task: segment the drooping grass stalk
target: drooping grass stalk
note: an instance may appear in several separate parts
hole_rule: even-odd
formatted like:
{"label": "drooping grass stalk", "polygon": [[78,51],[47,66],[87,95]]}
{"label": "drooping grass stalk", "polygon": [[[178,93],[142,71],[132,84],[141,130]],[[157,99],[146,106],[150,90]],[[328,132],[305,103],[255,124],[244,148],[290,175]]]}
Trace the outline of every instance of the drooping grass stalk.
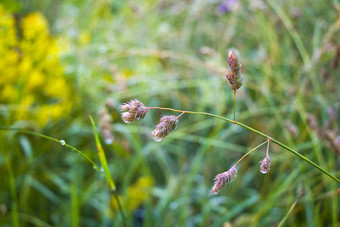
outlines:
{"label": "drooping grass stalk", "polygon": [[236,113],[236,90],[234,90],[233,94],[234,92],[234,104],[233,117],[233,121],[236,121],[236,117],[235,119]]}
{"label": "drooping grass stalk", "polygon": [[89,116],[94,132],[96,144],[100,161],[105,173],[106,179],[112,192],[115,199],[118,205],[118,209],[121,214],[122,219],[123,223],[124,226],[127,227],[127,224],[124,212],[118,195],[115,184],[112,177],[108,167],[107,160],[103,149],[98,136],[95,124],[91,116]]}
{"label": "drooping grass stalk", "polygon": [[153,109],[166,110],[176,112],[181,112],[181,113],[183,112],[191,114],[204,115],[206,115],[214,117],[227,121],[231,123],[233,123],[233,121],[231,120],[218,115],[213,114],[205,112],[196,112],[184,110],[178,110],[170,108],[158,107],[146,107],[149,109]]}
{"label": "drooping grass stalk", "polygon": [[[72,146],[68,144],[63,140],[60,140],[35,132],[19,128],[5,127],[0,127],[0,130],[9,130],[16,131],[22,133],[36,136],[59,143],[61,145],[69,148],[75,151],[79,154],[83,156],[86,160],[90,162],[95,170],[99,172],[102,176],[104,174],[103,173],[95,162],[85,154],[79,150]],[[127,226],[126,218],[125,217],[120,200],[116,191],[116,188],[109,171],[108,170],[105,154],[100,143],[96,130],[95,131],[96,143],[98,150],[98,154],[105,173],[106,175],[107,173],[105,169],[107,168],[108,173],[111,178],[112,182],[110,183],[108,183],[116,201],[118,205],[118,208],[121,213],[124,225],[125,226]],[[95,126],[93,120],[90,115],[90,118],[93,128],[95,129]],[[103,166],[104,161],[106,163],[106,167],[104,167],[105,163]],[[107,181],[109,182],[108,177],[106,177]],[[101,146],[98,146],[98,142],[99,144]]]}
{"label": "drooping grass stalk", "polygon": [[36,136],[53,141],[60,144],[61,145],[69,148],[73,150],[84,157],[85,159],[91,163],[94,169],[102,174],[99,167],[98,167],[94,161],[85,154],[79,150],[72,146],[68,144],[63,140],[59,140],[52,137],[47,136],[42,134],[27,130],[19,128],[5,127],[0,127],[0,130],[12,130],[17,131],[21,133],[28,134]]}
{"label": "drooping grass stalk", "polygon": [[182,115],[184,115],[185,114],[185,111],[183,112],[175,118],[179,119]]}
{"label": "drooping grass stalk", "polygon": [[271,139],[269,138],[268,137],[267,142],[268,142],[266,152],[266,156],[270,155],[269,154],[269,144]]}
{"label": "drooping grass stalk", "polygon": [[263,145],[269,142],[268,141],[267,139],[266,141],[260,144],[246,153],[246,154],[241,157],[242,158],[238,160],[234,166],[235,166],[240,162],[247,156],[254,151]]}
{"label": "drooping grass stalk", "polygon": [[172,111],[177,112],[184,112],[189,114],[204,115],[205,115],[221,119],[222,120],[235,124],[240,125],[240,126],[249,130],[268,139],[285,149],[289,151],[300,158],[306,162],[310,164],[337,182],[340,183],[340,180],[329,172],[309,159],[299,153],[293,149],[282,143],[263,133],[244,124],[236,121],[231,120],[227,118],[217,115],[205,112],[197,112],[182,110],[178,110],[170,108],[156,107],[148,107],[148,109],[155,109]]}

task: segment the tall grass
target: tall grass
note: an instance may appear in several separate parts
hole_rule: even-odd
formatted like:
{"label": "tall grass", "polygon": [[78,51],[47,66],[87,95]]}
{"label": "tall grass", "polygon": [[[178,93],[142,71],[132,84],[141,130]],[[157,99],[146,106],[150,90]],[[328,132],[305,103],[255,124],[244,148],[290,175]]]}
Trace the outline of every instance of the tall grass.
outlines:
{"label": "tall grass", "polygon": [[[123,1],[29,1],[21,1],[5,5],[18,19],[29,12],[40,11],[49,19],[49,25],[53,36],[58,36],[67,51],[62,59],[67,80],[75,95],[72,99],[73,112],[40,129],[33,120],[10,122],[8,118],[20,108],[13,103],[0,103],[0,127],[21,128],[55,138],[55,143],[39,136],[11,130],[0,130],[0,225],[9,226],[68,226],[123,225],[117,202],[106,180],[106,171],[102,172],[93,130],[88,119],[90,113],[94,118],[94,122],[100,122],[98,111],[106,106],[112,118],[113,142],[107,145],[102,133],[98,134],[107,162],[107,168],[115,184],[117,195],[129,225],[140,226],[241,226],[272,226],[281,223],[291,226],[339,226],[339,184],[306,163],[296,158],[279,146],[272,143],[270,147],[271,169],[265,177],[258,169],[266,151],[264,146],[242,161],[238,171],[243,174],[216,196],[208,196],[215,174],[225,170],[252,148],[263,142],[263,138],[238,125],[228,124],[221,120],[199,115],[183,115],[177,129],[160,143],[155,143],[148,135],[163,114],[172,114],[167,111],[150,111],[143,121],[127,126],[121,121],[118,106],[127,100],[137,98],[149,106],[159,106],[213,113],[229,119],[233,118],[233,95],[224,78],[227,72],[225,52],[231,45],[242,53],[245,77],[244,85],[237,93],[237,120],[278,140],[329,171],[336,177],[340,177],[338,152],[327,135],[333,130],[339,136],[339,70],[336,52],[339,41],[339,3],[335,1],[259,1],[257,5],[252,1],[238,1],[237,6],[227,13],[216,12],[219,2],[199,1],[184,2],[162,1],[143,1],[138,3]],[[317,129],[312,127],[310,115],[316,119]],[[329,113],[329,107],[335,112],[335,121]],[[66,144],[82,152],[74,152]],[[115,105],[105,105],[109,100]],[[93,166],[97,166],[100,171],[94,171]],[[62,147],[60,140],[67,143]]]}

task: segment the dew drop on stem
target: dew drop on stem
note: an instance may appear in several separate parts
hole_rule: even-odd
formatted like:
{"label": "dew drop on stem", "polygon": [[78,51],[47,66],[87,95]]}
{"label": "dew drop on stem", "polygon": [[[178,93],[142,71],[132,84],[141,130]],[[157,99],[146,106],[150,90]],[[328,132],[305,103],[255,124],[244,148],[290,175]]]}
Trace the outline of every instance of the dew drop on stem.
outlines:
{"label": "dew drop on stem", "polygon": [[60,140],[60,144],[63,146],[67,143],[63,140]]}

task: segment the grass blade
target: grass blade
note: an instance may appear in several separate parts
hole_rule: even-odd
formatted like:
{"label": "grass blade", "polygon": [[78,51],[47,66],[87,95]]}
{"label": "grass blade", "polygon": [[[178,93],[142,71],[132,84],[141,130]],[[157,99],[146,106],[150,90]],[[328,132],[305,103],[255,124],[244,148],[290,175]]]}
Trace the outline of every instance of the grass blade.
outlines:
{"label": "grass blade", "polygon": [[116,187],[109,170],[106,157],[103,149],[98,136],[95,124],[91,116],[89,116],[94,132],[96,144],[98,152],[99,159],[105,173],[106,179],[108,183],[111,190],[115,191],[116,189]]}
{"label": "grass blade", "polygon": [[71,192],[71,198],[72,216],[72,227],[78,227],[80,222],[79,215],[79,207],[78,194],[77,183],[76,183],[73,181],[72,181],[70,190]]}
{"label": "grass blade", "polygon": [[12,198],[13,202],[12,203],[12,213],[11,211],[12,217],[12,224],[14,227],[18,227],[20,226],[19,222],[18,213],[18,203],[16,194],[15,183],[15,178],[14,176],[10,158],[8,156],[7,158],[7,164],[9,179],[9,183],[10,191]]}
{"label": "grass blade", "polygon": [[121,213],[122,218],[124,226],[127,226],[127,224],[122,206],[117,193],[115,184],[110,173],[108,166],[106,157],[103,149],[98,136],[95,124],[92,117],[90,116],[89,116],[94,131],[96,144],[100,161],[105,173],[107,182],[108,182],[109,186],[113,193],[113,195],[118,205],[118,208]]}
{"label": "grass blade", "polygon": [[280,227],[284,226],[285,223],[291,213],[295,207],[298,202],[304,194],[305,193],[301,193],[292,205],[284,217],[280,222],[278,225],[278,227]]}

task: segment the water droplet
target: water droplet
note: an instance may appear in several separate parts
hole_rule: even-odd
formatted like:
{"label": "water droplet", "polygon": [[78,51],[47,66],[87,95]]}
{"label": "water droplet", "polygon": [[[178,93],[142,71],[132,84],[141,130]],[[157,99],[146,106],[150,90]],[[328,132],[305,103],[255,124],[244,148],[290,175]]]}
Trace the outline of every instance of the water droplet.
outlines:
{"label": "water droplet", "polygon": [[265,174],[269,171],[267,169],[260,169],[261,173]]}
{"label": "water droplet", "polygon": [[163,139],[158,137],[156,138],[152,138],[155,140],[153,141],[159,142]]}
{"label": "water droplet", "polygon": [[64,140],[60,140],[61,145],[64,146],[66,143]]}
{"label": "water droplet", "polygon": [[104,168],[102,166],[100,169],[101,172],[104,172]]}
{"label": "water droplet", "polygon": [[112,144],[113,140],[114,139],[108,138],[110,139],[105,139],[105,143],[108,144]]}

